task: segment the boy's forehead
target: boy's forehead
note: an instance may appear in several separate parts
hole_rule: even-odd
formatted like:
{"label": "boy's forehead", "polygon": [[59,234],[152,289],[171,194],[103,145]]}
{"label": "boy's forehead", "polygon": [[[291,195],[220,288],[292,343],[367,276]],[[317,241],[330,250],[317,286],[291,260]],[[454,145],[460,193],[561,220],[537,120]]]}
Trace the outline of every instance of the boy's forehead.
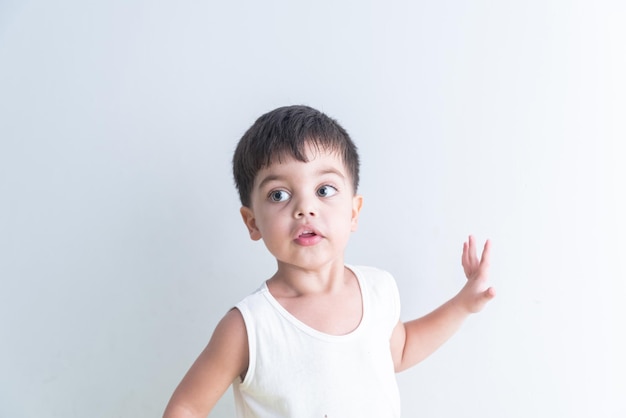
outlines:
{"label": "boy's forehead", "polygon": [[334,174],[347,179],[349,175],[340,154],[336,151],[332,150],[317,149],[313,147],[308,147],[306,154],[306,161],[300,161],[293,156],[285,153],[275,157],[266,165],[260,169],[256,176],[255,181],[257,187],[267,182],[268,178],[296,176],[302,174]]}

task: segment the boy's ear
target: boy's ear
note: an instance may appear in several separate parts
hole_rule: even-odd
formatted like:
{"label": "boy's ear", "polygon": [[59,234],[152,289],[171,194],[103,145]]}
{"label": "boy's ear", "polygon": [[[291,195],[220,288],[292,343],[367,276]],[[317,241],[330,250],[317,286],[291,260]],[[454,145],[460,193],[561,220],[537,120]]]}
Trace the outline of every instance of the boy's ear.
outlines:
{"label": "boy's ear", "polygon": [[363,197],[360,195],[355,195],[353,198],[352,216],[351,223],[351,231],[355,232],[358,228],[358,222],[359,216],[363,203]]}
{"label": "boy's ear", "polygon": [[260,232],[256,225],[256,221],[252,209],[245,206],[242,206],[240,210],[241,215],[245,225],[248,229],[250,236],[251,240],[257,241],[261,239],[262,237]]}

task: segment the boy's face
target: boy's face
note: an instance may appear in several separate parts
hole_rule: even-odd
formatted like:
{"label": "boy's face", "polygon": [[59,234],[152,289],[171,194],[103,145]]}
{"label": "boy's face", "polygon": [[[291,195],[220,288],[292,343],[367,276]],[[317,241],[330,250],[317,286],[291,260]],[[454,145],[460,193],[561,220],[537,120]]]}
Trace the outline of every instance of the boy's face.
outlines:
{"label": "boy's face", "polygon": [[357,230],[358,218],[362,203],[362,197],[354,194],[352,180],[339,155],[334,152],[309,148],[307,152],[308,162],[301,162],[292,157],[285,157],[260,170],[255,179],[251,196],[251,207],[241,207],[241,214],[253,240],[263,239],[267,248],[278,260],[279,266],[289,266],[311,271],[334,261],[343,263],[344,251],[352,231]]}

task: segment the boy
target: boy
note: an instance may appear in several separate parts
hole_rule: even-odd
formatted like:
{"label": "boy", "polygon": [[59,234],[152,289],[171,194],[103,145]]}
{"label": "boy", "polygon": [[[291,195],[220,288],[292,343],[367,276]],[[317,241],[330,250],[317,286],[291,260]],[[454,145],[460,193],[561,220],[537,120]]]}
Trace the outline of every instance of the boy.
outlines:
{"label": "boy", "polygon": [[468,281],[457,295],[428,315],[406,323],[400,321],[399,295],[393,278],[386,272],[368,267],[344,265],[344,251],[352,231],[356,230],[363,199],[357,192],[359,177],[359,161],[356,148],[345,130],[334,120],[314,109],[304,106],[290,106],[276,109],[260,117],[240,140],[233,158],[234,177],[242,205],[241,214],[252,240],[262,240],[277,262],[277,272],[258,289],[226,314],[216,328],[210,341],[175,391],[165,412],[165,418],[205,417],[232,382],[238,417],[400,417],[400,404],[395,374],[416,364],[432,353],[452,335],[470,313],[479,311],[496,294],[487,284],[489,241],[485,244],[482,255],[478,261],[473,236],[463,245],[462,264]]}

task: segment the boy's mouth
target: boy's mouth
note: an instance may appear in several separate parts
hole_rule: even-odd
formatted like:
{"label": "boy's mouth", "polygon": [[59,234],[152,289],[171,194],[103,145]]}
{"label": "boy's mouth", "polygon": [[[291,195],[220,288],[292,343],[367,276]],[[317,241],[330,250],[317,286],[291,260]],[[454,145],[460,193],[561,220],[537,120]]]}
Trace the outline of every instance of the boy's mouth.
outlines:
{"label": "boy's mouth", "polygon": [[315,230],[312,228],[302,228],[297,234],[295,240],[299,245],[308,246],[314,245],[320,242],[323,237]]}

